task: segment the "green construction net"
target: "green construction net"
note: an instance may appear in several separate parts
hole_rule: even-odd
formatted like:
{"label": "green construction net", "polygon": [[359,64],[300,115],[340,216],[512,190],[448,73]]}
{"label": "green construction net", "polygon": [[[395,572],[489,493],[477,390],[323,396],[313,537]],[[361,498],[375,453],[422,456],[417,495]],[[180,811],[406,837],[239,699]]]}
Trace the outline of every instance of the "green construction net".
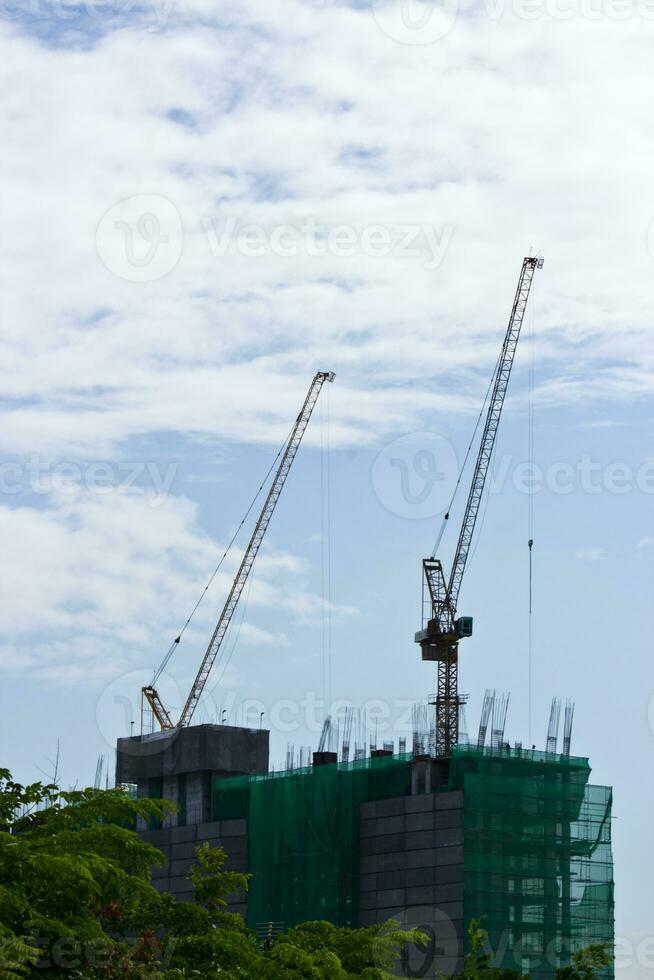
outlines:
{"label": "green construction net", "polygon": [[[551,980],[558,966],[569,962],[570,952],[592,943],[613,941],[613,872],[611,848],[611,789],[589,784],[590,767],[587,759],[529,751],[458,746],[452,757],[449,784],[438,791],[463,790],[464,820],[464,920],[480,919],[488,934],[495,965],[529,972],[536,980]],[[213,819],[246,818],[248,827],[248,867],[253,876],[249,898],[248,924],[255,928],[271,921],[288,926],[312,919],[326,919],[337,925],[358,925],[360,807],[363,802],[405,796],[411,784],[412,756],[403,755],[259,776],[215,780],[213,790]]]}
{"label": "green construction net", "polygon": [[213,812],[216,820],[248,818],[248,866],[253,875],[248,902],[248,922],[253,929],[269,921],[282,923],[287,927],[309,920],[327,920],[337,925],[357,926],[359,883],[359,809],[362,802],[406,795],[411,781],[411,756],[403,755],[376,758],[255,777],[238,777],[215,781],[213,792]]}
{"label": "green construction net", "polygon": [[571,952],[591,943],[613,942],[614,928],[613,870],[611,846],[611,789],[587,784],[591,768],[587,759],[513,749],[481,749],[460,745],[453,754],[450,779],[452,787],[464,790],[464,919],[482,919],[497,966],[528,971],[533,978],[552,977],[557,966],[567,963]]}

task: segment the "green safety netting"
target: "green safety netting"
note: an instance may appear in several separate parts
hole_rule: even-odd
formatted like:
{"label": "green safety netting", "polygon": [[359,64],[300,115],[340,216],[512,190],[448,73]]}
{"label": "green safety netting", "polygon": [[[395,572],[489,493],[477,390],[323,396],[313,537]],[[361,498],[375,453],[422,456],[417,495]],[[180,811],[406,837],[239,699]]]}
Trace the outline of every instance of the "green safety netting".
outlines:
{"label": "green safety netting", "polygon": [[[558,965],[568,962],[569,952],[594,942],[613,942],[613,872],[611,848],[611,788],[589,785],[590,766],[587,759],[530,751],[460,746],[453,752],[449,788],[464,791],[464,919],[482,919],[498,966],[528,971],[538,980],[552,977]],[[256,927],[271,920],[288,926],[312,919],[326,919],[338,925],[356,925],[358,916],[359,866],[359,810],[362,802],[406,795],[411,780],[411,756],[404,755],[260,776],[215,780],[213,788],[214,819],[247,818],[248,830],[248,868],[253,875],[249,900],[249,925]]]}
{"label": "green safety netting", "polygon": [[452,756],[451,785],[464,791],[464,919],[482,919],[498,966],[528,971],[535,978],[552,977],[558,965],[568,962],[570,952],[592,943],[613,942],[614,912],[611,831],[611,788],[589,785],[589,760],[530,751],[459,746]]}
{"label": "green safety netting", "polygon": [[406,795],[411,780],[411,756],[401,756],[377,758],[256,777],[238,777],[215,781],[213,791],[214,819],[248,818],[248,866],[253,875],[248,902],[248,921],[253,928],[272,920],[288,927],[309,920],[328,920],[337,925],[353,926],[357,924],[359,888],[359,811],[362,802]]}

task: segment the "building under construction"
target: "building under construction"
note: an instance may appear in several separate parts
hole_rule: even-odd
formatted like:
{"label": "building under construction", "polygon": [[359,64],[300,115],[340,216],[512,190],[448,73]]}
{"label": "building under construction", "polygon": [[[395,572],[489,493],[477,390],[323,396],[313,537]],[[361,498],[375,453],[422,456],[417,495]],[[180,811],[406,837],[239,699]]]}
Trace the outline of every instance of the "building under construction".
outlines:
{"label": "building under construction", "polygon": [[560,704],[554,702],[545,752],[508,744],[503,736],[507,702],[495,702],[495,719],[486,738],[494,698],[486,697],[478,739],[471,745],[458,729],[464,702],[458,691],[459,642],[472,633],[472,618],[457,615],[458,599],[485,485],[532,280],[543,259],[529,257],[524,260],[503,344],[488,392],[484,426],[450,575],[435,554],[424,560],[424,620],[415,637],[424,661],[436,663],[437,685],[426,731],[415,730],[411,751],[389,745],[349,755],[349,745],[329,745],[329,719],[319,749],[298,768],[269,772],[269,732],[223,725],[191,725],[192,720],[323,385],[335,376],[324,371],[316,375],[289,437],[234,582],[178,722],[174,723],[156,690],[157,675],[142,695],[161,731],[118,740],[116,782],[136,785],[138,795],[173,800],[178,808],[162,827],[141,827],[142,833],[167,854],[168,866],[156,872],[155,884],[182,900],[194,897],[187,875],[198,843],[220,844],[228,851],[231,867],[253,874],[249,894],[233,896],[232,909],[241,913],[253,929],[269,934],[307,920],[326,920],[345,927],[397,921],[406,926],[421,925],[431,937],[430,946],[402,965],[406,975],[434,977],[461,969],[467,924],[479,918],[487,931],[495,965],[546,979],[569,960],[571,952],[591,943],[613,943],[613,884],[611,838],[611,789],[591,784],[588,759],[571,755],[572,708],[567,708],[562,746],[558,740]]}

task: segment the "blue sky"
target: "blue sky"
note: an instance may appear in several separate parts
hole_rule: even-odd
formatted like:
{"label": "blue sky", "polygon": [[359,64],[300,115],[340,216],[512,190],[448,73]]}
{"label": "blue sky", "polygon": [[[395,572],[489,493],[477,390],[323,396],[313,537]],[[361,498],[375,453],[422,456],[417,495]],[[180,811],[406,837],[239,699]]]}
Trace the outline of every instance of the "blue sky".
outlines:
{"label": "blue sky", "polygon": [[[653,428],[651,50],[654,28],[646,3],[443,4],[271,2],[29,2],[2,5],[3,124],[2,197],[2,393],[1,460],[3,759],[25,781],[48,771],[59,738],[63,782],[90,782],[97,760],[137,715],[137,694],[188,614],[276,453],[315,370],[335,370],[337,382],[323,394],[261,553],[228,665],[201,710],[203,718],[267,715],[278,765],[289,743],[315,745],[326,698],[351,700],[390,738],[407,730],[407,707],[431,693],[435,680],[411,641],[420,618],[420,561],[430,550],[498,351],[524,253],[544,252],[498,442],[494,479],[459,606],[475,618],[475,634],[462,650],[461,688],[470,695],[467,724],[475,731],[485,688],[511,692],[508,736],[543,744],[552,695],[576,700],[574,750],[591,758],[595,780],[614,785],[618,934],[627,944],[622,977],[646,977],[654,967],[641,940],[651,937],[654,713],[651,649],[654,468]],[[238,560],[236,550],[223,567],[162,684],[173,705],[187,692]],[[535,430],[533,682],[529,692],[527,607],[529,331],[533,331]],[[427,451],[442,477],[429,489],[419,462]],[[449,563],[457,527],[454,515],[442,548]]]}

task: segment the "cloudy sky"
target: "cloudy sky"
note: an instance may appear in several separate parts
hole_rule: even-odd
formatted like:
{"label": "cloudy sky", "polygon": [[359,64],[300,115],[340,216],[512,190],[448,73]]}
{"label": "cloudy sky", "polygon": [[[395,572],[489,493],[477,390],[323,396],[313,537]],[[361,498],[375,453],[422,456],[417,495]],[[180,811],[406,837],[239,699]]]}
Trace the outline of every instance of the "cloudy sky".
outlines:
{"label": "cloudy sky", "polygon": [[[505,413],[491,486],[461,601],[476,618],[461,670],[472,732],[486,687],[512,692],[508,736],[543,746],[552,695],[576,700],[574,750],[590,757],[596,781],[614,785],[618,933],[623,977],[650,977],[654,968],[651,832],[654,719],[651,629],[654,495],[653,163],[652,78],[654,7],[646,0],[488,0],[437,5],[382,0],[239,0],[1,0],[2,97],[0,518],[4,556],[0,571],[3,760],[24,780],[50,774],[59,739],[61,779],[90,782],[99,753],[112,765],[112,744],[138,717],[138,693],[192,609],[280,447],[315,370],[335,370],[336,382],[323,392],[199,719],[257,720],[265,710],[278,765],[289,743],[315,745],[326,699],[350,698],[389,739],[407,730],[407,705],[426,699],[435,682],[411,641],[420,619],[420,560],[432,547],[496,358],[523,255],[543,253]],[[239,558],[239,536],[161,683],[171,707],[183,702]],[[533,648],[529,671],[527,593],[530,481],[535,537]],[[532,364],[535,480],[527,479]],[[452,528],[442,542],[446,562],[454,545]]]}

